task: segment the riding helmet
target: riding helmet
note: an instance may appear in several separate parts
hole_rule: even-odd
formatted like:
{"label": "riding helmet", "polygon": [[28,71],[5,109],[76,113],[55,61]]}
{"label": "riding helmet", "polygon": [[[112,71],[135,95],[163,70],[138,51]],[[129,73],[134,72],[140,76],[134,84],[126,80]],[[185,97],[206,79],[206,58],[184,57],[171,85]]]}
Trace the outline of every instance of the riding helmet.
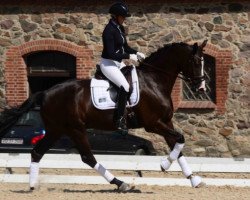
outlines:
{"label": "riding helmet", "polygon": [[121,2],[117,2],[119,3],[115,3],[110,7],[109,12],[109,13],[114,15],[117,16],[129,17],[132,15],[130,14],[129,13],[128,6],[125,4]]}

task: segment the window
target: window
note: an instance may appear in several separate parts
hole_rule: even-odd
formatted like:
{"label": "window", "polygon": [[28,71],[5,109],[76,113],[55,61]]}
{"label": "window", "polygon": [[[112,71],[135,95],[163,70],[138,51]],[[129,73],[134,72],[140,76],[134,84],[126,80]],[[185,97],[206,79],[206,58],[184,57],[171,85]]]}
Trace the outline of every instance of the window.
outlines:
{"label": "window", "polygon": [[231,50],[227,49],[220,49],[213,45],[209,44],[205,47],[205,53],[204,57],[205,61],[205,73],[206,79],[207,94],[202,95],[191,93],[190,87],[186,85],[179,79],[175,83],[172,94],[173,103],[175,110],[180,109],[184,109],[188,110],[193,109],[211,109],[220,113],[224,113],[226,109],[225,104],[227,98],[228,90],[227,92],[228,87],[229,71],[233,63],[232,54]]}

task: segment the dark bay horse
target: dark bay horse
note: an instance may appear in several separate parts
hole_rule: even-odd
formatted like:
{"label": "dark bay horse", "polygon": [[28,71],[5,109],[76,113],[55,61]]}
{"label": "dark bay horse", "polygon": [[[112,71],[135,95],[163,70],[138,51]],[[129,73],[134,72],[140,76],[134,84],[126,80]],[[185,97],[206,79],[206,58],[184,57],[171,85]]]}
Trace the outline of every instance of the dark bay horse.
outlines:
{"label": "dark bay horse", "polygon": [[[32,190],[38,183],[39,164],[40,160],[50,147],[64,134],[70,137],[75,143],[81,157],[82,161],[92,167],[110,183],[118,186],[118,190],[123,191],[127,191],[131,189],[129,185],[113,176],[104,166],[97,162],[92,152],[85,129],[115,130],[113,122],[113,110],[99,110],[94,107],[91,100],[90,91],[90,80],[72,80],[57,85],[45,91],[33,95],[17,108],[7,109],[2,113],[0,121],[0,130],[7,130],[23,113],[28,111],[36,104],[41,106],[41,114],[46,130],[46,135],[34,148],[31,153],[30,178],[30,186]],[[144,127],[146,131],[152,132],[163,136],[171,150],[169,156],[161,160],[160,166],[162,170],[167,170],[173,161],[177,160],[185,176],[190,180],[193,187],[199,187],[202,183],[200,176],[193,176],[184,156],[181,152],[185,142],[183,135],[176,131],[171,121],[173,114],[173,106],[171,98],[171,92],[177,77],[181,73],[183,78],[187,80],[199,90],[204,90],[203,55],[203,49],[208,41],[204,41],[200,46],[196,42],[193,46],[183,43],[174,43],[163,47],[153,53],[148,57],[137,67],[140,88],[140,101],[133,109],[138,123],[138,127]],[[128,123],[128,128],[132,128]]]}

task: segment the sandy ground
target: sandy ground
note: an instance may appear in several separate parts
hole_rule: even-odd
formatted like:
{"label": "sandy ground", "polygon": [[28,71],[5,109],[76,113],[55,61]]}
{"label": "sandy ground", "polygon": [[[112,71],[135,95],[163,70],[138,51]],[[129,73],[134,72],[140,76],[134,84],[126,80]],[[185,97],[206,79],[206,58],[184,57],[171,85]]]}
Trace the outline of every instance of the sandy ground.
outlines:
{"label": "sandy ground", "polygon": [[[168,199],[179,200],[225,200],[238,199],[243,200],[250,199],[250,187],[238,187],[226,186],[220,187],[212,186],[208,186],[196,189],[191,187],[173,186],[156,186],[136,185],[134,190],[127,193],[118,193],[114,185],[96,185],[74,184],[48,184],[42,183],[38,189],[34,191],[29,190],[28,184],[12,183],[0,183],[0,200],[68,200],[108,200],[106,199],[113,200],[163,200]],[[50,174],[61,175],[65,174],[70,175],[97,175],[94,170],[75,170],[66,169],[68,170],[41,169],[40,174]],[[198,175],[208,178],[233,178],[250,179],[250,173],[242,174],[244,173],[199,173]],[[180,178],[184,176],[179,172],[170,172],[166,173],[158,172],[142,172],[143,177],[166,177],[164,178],[176,177]],[[131,171],[112,171],[115,176],[136,176],[137,174]],[[22,168],[12,169],[11,173],[16,174],[23,174],[28,173],[28,169]],[[6,169],[0,169],[0,173],[6,173]]]}
{"label": "sandy ground", "polygon": [[28,189],[28,184],[15,184],[5,183],[0,185],[0,190],[1,194],[0,199],[5,200],[65,200],[109,200],[152,200],[162,200],[166,199],[181,200],[234,200],[236,199],[245,200],[249,199],[250,195],[250,187],[243,188],[231,187],[227,186],[221,187],[207,187],[196,189],[190,187],[170,186],[172,187],[160,186],[152,186],[140,185],[136,186],[134,190],[128,193],[118,193],[113,185],[84,185],[62,184],[41,184],[40,188],[32,192]]}

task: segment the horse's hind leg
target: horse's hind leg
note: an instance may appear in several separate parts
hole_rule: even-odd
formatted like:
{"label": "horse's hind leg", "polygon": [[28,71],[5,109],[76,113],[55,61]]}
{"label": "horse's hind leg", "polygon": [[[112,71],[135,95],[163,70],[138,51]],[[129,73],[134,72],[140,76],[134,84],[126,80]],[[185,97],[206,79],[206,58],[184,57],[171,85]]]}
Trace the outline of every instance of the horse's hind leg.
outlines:
{"label": "horse's hind leg", "polygon": [[44,154],[51,148],[58,138],[58,136],[57,135],[53,135],[51,132],[47,132],[42,140],[40,140],[31,152],[31,159],[29,179],[30,189],[33,190],[38,184],[39,167],[39,163]]}
{"label": "horse's hind leg", "polygon": [[94,169],[107,180],[110,184],[114,184],[117,185],[119,191],[120,191],[124,192],[132,189],[129,185],[119,180],[112,174],[101,164],[97,162],[92,152],[91,151],[90,145],[88,139],[87,134],[83,132],[74,130],[74,131],[75,132],[70,135],[71,139],[75,142],[77,150],[79,151],[82,161],[87,164]]}

